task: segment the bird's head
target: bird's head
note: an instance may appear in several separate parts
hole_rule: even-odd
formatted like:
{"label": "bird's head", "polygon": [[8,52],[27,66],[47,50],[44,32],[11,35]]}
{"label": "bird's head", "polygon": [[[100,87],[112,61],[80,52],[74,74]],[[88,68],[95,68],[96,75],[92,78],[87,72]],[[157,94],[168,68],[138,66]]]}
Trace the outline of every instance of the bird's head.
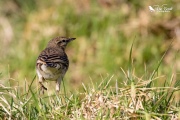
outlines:
{"label": "bird's head", "polygon": [[65,49],[68,43],[76,39],[77,38],[73,38],[61,37],[57,37],[49,41],[47,48],[48,47],[59,47]]}

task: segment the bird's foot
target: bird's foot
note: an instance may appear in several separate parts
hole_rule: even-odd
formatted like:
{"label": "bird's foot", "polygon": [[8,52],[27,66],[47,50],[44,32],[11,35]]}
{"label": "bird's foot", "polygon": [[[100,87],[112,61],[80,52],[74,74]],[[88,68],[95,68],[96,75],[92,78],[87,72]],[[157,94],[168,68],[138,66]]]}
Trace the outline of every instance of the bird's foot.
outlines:
{"label": "bird's foot", "polygon": [[39,90],[40,93],[39,94],[43,93],[41,94],[44,94],[44,90],[48,90],[47,89],[42,83],[40,83],[41,87],[40,85],[40,92]]}

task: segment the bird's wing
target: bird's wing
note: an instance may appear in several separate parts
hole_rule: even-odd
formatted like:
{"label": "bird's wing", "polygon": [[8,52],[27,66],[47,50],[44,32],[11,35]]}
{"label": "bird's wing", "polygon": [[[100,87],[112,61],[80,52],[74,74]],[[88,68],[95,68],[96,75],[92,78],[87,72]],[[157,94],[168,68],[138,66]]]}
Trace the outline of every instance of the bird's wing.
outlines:
{"label": "bird's wing", "polygon": [[46,48],[46,49],[42,51],[38,58],[37,63],[39,62],[40,63],[46,64],[48,68],[49,67],[53,67],[55,68],[59,66],[59,65],[63,65],[64,67],[68,68],[69,64],[68,58],[66,54],[65,55],[64,51],[59,50],[61,49],[51,48]]}

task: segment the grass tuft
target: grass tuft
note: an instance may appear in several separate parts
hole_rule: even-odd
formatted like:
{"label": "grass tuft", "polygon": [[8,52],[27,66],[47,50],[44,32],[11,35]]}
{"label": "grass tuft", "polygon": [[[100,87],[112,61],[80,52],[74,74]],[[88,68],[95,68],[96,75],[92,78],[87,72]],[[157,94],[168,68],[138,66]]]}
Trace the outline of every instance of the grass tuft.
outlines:
{"label": "grass tuft", "polygon": [[175,97],[178,97],[173,93],[179,92],[180,88],[178,85],[177,87],[178,81],[173,85],[168,83],[169,80],[166,80],[163,87],[154,87],[153,84],[149,87],[146,86],[151,82],[157,81],[163,77],[158,77],[153,80],[144,80],[135,76],[134,74],[131,74],[135,82],[131,83],[126,83],[127,80],[125,78],[124,83],[125,83],[123,87],[119,87],[118,79],[116,80],[115,85],[110,85],[113,75],[104,79],[99,85],[92,84],[89,88],[82,83],[83,89],[84,87],[84,92],[76,94],[75,93],[57,94],[45,96],[40,96],[36,90],[33,90],[29,85],[29,89],[25,93],[19,92],[20,88],[19,86],[15,87],[6,87],[0,84],[0,90],[2,91],[0,95],[0,117],[4,119],[67,119],[128,119],[179,119],[180,107],[180,102],[175,101]]}

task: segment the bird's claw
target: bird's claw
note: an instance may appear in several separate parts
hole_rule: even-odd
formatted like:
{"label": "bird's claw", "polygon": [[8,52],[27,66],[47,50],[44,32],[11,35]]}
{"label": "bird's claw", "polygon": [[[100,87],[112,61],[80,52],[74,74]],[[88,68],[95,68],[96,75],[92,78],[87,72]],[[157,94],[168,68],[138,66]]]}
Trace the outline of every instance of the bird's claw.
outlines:
{"label": "bird's claw", "polygon": [[48,90],[47,89],[42,83],[40,83],[41,87],[40,85],[40,93],[44,94],[44,90]]}

